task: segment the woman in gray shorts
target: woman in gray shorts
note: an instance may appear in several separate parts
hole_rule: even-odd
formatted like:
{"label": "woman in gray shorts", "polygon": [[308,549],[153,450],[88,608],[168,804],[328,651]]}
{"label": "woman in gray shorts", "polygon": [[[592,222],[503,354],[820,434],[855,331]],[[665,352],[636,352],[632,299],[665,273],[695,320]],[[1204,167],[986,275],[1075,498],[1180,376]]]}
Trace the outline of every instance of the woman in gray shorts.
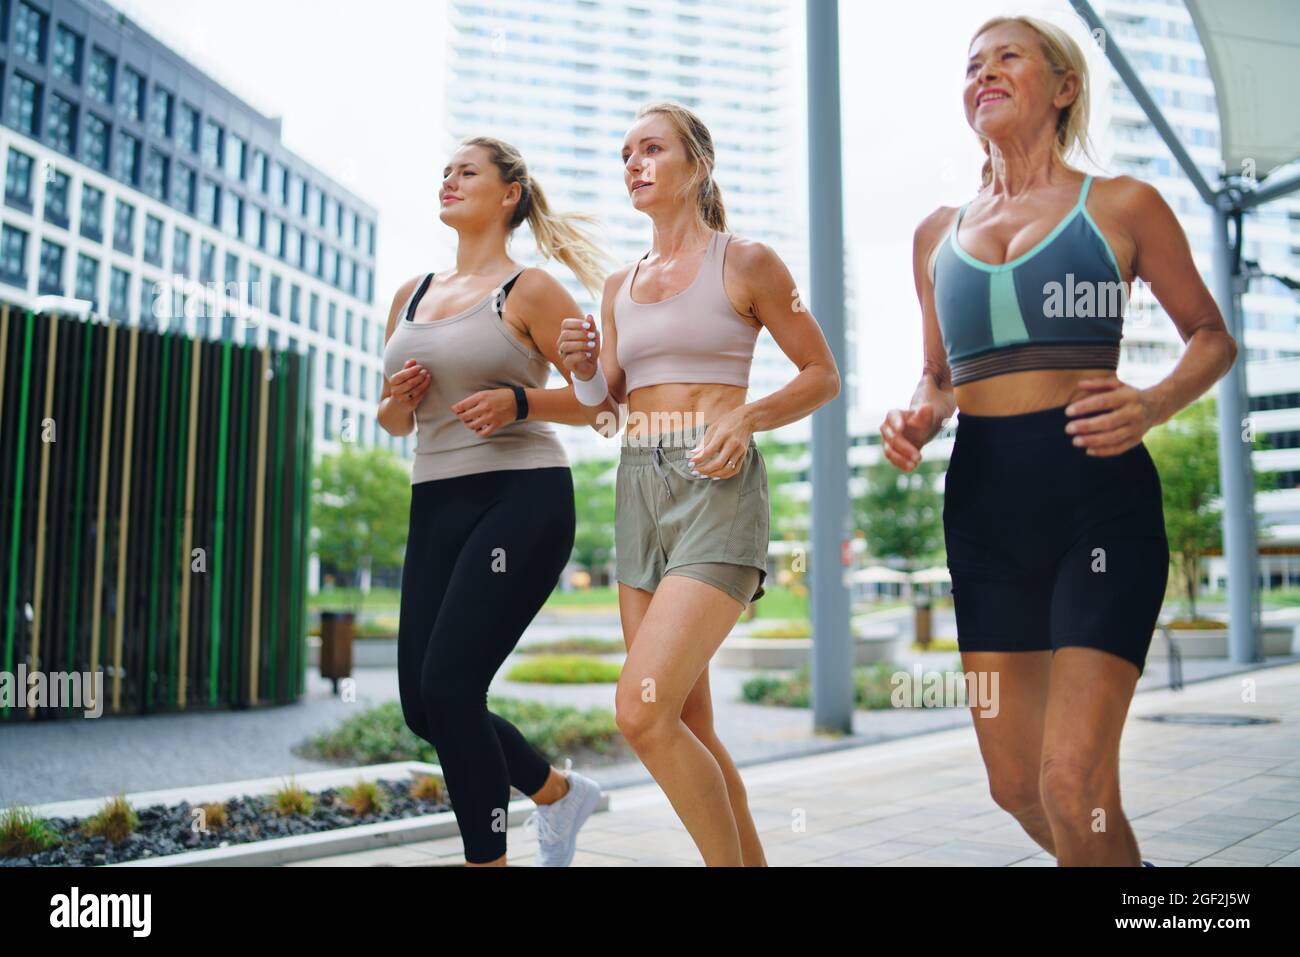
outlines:
{"label": "woman in gray shorts", "polygon": [[[711,134],[695,114],[675,103],[642,107],[623,144],[624,180],[633,206],[653,220],[653,248],[639,260],[605,280],[600,335],[593,319],[565,319],[557,348],[594,428],[612,438],[626,419],[616,483],[616,567],[627,656],[615,696],[618,726],[667,795],[708,865],[762,865],[766,862],[738,770],[713,730],[707,664],[748,603],[764,594],[769,521],[766,468],[752,435],[801,419],[838,395],[841,379],[816,321],[800,304],[790,271],[768,246],[727,233],[724,205],[713,177],[714,153]],[[786,387],[749,404],[745,402],[755,338],[764,326],[800,371]]]}

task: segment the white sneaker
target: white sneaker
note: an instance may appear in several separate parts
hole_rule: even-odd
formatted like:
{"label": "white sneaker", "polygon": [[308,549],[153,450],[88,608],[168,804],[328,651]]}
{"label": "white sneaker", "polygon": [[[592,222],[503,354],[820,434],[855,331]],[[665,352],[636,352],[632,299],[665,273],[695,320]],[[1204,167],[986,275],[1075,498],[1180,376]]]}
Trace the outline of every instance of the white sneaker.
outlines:
{"label": "white sneaker", "polygon": [[569,789],[565,796],[552,803],[538,806],[525,822],[524,828],[536,831],[539,843],[536,866],[549,867],[568,867],[575,855],[577,832],[598,805],[601,793],[599,783],[571,770],[571,759],[566,759],[564,774],[569,784]]}

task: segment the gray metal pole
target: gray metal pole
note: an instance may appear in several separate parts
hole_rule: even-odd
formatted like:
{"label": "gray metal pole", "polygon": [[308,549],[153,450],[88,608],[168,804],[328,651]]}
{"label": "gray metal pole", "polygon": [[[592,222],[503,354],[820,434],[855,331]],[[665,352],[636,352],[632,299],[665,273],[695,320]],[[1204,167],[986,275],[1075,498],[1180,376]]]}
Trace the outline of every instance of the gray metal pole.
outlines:
{"label": "gray metal pole", "polygon": [[[837,397],[812,414],[811,519],[811,552],[808,565],[811,577],[812,655],[812,695],[815,730],[851,734],[853,706],[852,660],[848,594],[843,559],[850,536],[848,488],[847,392],[843,388]],[[837,0],[806,0],[807,43],[811,306],[839,368],[845,371],[845,340],[839,48]]]}
{"label": "gray metal pole", "polygon": [[1212,209],[1213,276],[1215,296],[1229,331],[1238,344],[1238,358],[1218,386],[1219,452],[1224,549],[1227,568],[1229,611],[1229,652],[1233,662],[1244,663],[1263,661],[1261,636],[1253,474],[1249,443],[1244,436],[1249,412],[1246,376],[1246,350],[1240,304],[1241,283],[1234,273],[1234,250],[1229,234],[1229,220],[1233,210],[1228,195],[1222,193]]}

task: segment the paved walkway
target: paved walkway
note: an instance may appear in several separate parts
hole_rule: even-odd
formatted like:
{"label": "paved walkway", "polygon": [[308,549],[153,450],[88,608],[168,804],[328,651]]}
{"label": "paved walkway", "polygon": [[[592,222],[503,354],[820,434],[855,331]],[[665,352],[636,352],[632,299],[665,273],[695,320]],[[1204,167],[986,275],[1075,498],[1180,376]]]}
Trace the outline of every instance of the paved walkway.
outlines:
{"label": "paved walkway", "polygon": [[[1287,665],[1187,686],[1182,692],[1154,691],[1135,696],[1122,745],[1123,802],[1145,857],[1158,865],[1300,866],[1300,665]],[[831,753],[752,765],[742,769],[770,865],[913,865],[1051,866],[1055,863],[991,799],[970,722],[961,728]],[[592,816],[582,832],[574,866],[701,865],[698,852],[656,785],[610,790],[610,811]],[[289,866],[422,865],[460,863],[461,843],[455,838],[303,862]],[[1229,715],[1274,719],[1272,723],[1232,727],[1147,721],[1154,714]],[[509,835],[512,864],[531,865],[537,848],[534,836],[516,827]]]}

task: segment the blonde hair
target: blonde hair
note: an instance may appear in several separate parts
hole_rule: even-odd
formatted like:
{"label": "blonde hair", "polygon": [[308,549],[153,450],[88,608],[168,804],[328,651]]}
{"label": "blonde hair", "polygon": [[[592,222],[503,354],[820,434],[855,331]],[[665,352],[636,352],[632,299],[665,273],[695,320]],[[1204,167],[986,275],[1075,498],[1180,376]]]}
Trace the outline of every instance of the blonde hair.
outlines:
{"label": "blonde hair", "polygon": [[713,177],[715,154],[711,133],[697,114],[680,104],[665,101],[643,106],[636,113],[636,120],[652,114],[660,114],[666,117],[684,146],[691,165],[691,177],[676,198],[682,199],[692,194],[701,221],[711,229],[721,232],[727,231],[725,208],[719,188]]}
{"label": "blonde hair", "polygon": [[505,183],[520,183],[521,194],[507,228],[511,233],[526,220],[540,251],[546,259],[557,259],[566,265],[588,291],[597,297],[610,270],[603,266],[610,258],[586,233],[577,227],[577,222],[599,225],[597,217],[578,213],[557,213],[551,210],[542,187],[530,174],[520,152],[508,143],[490,136],[474,136],[461,141],[461,146],[480,146],[486,149]]}
{"label": "blonde hair", "polygon": [[[971,43],[985,32],[995,27],[1010,23],[1021,24],[1038,33],[1041,50],[1053,75],[1060,78],[1073,71],[1079,79],[1079,91],[1073,102],[1061,109],[1057,122],[1053,146],[1057,159],[1063,163],[1076,152],[1092,158],[1088,137],[1090,102],[1090,82],[1087,61],[1080,47],[1065,29],[1047,21],[1031,16],[998,16],[989,19],[977,29],[971,38]],[[992,181],[992,164],[989,142],[984,136],[978,136],[979,141],[987,157],[981,173],[981,189]]]}

